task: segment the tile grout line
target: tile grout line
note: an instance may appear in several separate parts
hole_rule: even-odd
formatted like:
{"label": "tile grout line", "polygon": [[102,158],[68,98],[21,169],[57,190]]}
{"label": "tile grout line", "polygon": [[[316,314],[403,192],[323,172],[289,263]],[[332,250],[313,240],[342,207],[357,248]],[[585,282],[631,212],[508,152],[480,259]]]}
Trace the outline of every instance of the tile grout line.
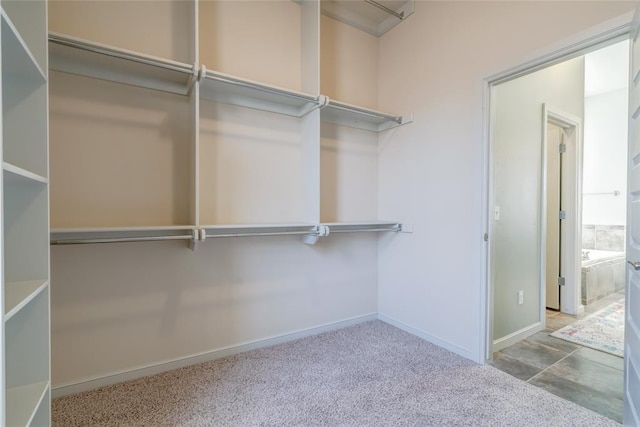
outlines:
{"label": "tile grout line", "polygon": [[573,351],[557,361],[545,368],[524,382],[528,383],[532,380],[548,370],[552,367],[564,360],[580,349],[578,348],[573,350]]}

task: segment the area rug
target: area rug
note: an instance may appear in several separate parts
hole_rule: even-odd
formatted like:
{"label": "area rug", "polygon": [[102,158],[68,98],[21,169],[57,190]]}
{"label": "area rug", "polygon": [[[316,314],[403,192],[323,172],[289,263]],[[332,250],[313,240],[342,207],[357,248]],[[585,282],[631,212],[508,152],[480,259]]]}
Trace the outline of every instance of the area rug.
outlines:
{"label": "area rug", "polygon": [[621,299],[590,315],[567,326],[551,334],[551,336],[618,356],[623,358],[624,346],[624,299]]}

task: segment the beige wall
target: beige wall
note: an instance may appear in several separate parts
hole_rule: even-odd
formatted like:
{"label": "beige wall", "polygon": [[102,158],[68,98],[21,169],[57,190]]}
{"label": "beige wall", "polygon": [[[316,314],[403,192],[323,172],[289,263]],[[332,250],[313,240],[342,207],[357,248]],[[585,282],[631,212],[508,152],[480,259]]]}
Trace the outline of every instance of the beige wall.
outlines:
{"label": "beige wall", "polygon": [[188,1],[146,1],[142,0],[124,1],[94,0],[86,1],[50,0],[48,12],[49,16],[49,31],[62,33],[134,51],[190,64],[195,61],[195,45],[193,36],[189,29],[193,27],[194,15],[193,3]]}

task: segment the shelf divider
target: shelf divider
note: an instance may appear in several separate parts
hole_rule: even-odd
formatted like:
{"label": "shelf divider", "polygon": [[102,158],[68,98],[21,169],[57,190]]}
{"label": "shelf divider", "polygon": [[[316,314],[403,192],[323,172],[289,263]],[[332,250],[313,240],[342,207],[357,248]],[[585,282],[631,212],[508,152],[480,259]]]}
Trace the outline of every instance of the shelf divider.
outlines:
{"label": "shelf divider", "polygon": [[5,173],[5,179],[18,182],[18,181],[25,182],[31,181],[36,182],[42,184],[48,184],[48,179],[39,175],[14,165],[7,162],[2,163],[3,170]]}
{"label": "shelf divider", "polygon": [[41,293],[48,286],[48,280],[31,280],[33,281],[9,282],[5,282],[5,295],[4,320],[7,321]]}
{"label": "shelf divider", "polygon": [[[46,74],[25,42],[20,35],[15,26],[4,10],[0,14],[2,22],[2,54],[4,58],[12,58],[6,65],[6,72],[5,69],[5,63],[3,60],[3,72],[15,77],[19,76],[23,79],[37,81],[44,83],[46,80]],[[2,76],[7,79],[7,74]]]}
{"label": "shelf divider", "polygon": [[49,381],[45,381],[17,387],[8,388],[6,395],[6,426],[26,426],[30,424],[38,408],[48,389],[49,385]]}

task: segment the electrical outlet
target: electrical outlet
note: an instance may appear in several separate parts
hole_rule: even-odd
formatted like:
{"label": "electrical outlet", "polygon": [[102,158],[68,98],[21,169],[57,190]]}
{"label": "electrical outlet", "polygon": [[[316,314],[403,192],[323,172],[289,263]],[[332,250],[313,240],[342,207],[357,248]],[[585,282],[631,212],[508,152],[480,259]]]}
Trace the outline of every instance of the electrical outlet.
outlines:
{"label": "electrical outlet", "polygon": [[521,305],[524,303],[524,291],[520,290],[522,291],[518,291],[518,304]]}

